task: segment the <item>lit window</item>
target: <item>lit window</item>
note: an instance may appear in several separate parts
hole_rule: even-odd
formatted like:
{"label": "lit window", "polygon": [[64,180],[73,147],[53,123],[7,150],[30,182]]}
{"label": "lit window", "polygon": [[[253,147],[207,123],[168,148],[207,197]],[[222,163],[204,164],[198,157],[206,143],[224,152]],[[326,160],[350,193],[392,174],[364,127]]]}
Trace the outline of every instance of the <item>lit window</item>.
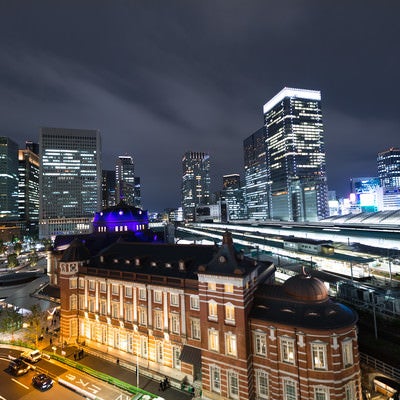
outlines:
{"label": "lit window", "polygon": [[316,387],[314,390],[314,400],[329,400],[329,393],[328,388],[322,387]]}
{"label": "lit window", "polygon": [[228,383],[229,397],[232,399],[238,399],[239,397],[239,380],[238,375],[236,372],[232,371],[228,371]]}
{"label": "lit window", "polygon": [[119,311],[119,304],[117,303],[113,303],[112,306],[112,317],[114,318],[118,318],[119,316],[118,309]]}
{"label": "lit window", "polygon": [[209,302],[208,306],[209,312],[209,316],[208,314],[209,319],[213,320],[217,320],[217,303],[213,300]]}
{"label": "lit window", "polygon": [[100,304],[100,311],[101,315],[106,315],[107,312],[106,301],[101,301]]}
{"label": "lit window", "polygon": [[157,303],[162,303],[162,292],[160,291],[154,291],[154,302]]}
{"label": "lit window", "polygon": [[147,311],[145,307],[140,307],[139,310],[139,324],[145,326],[147,323]]}
{"label": "lit window", "polygon": [[129,304],[124,307],[125,316],[125,320],[129,322],[132,322],[132,306]]}
{"label": "lit window", "polygon": [[125,289],[125,296],[129,298],[132,298],[132,293],[133,291],[131,286],[126,286]]}
{"label": "lit window", "polygon": [[172,315],[171,313],[171,329],[173,333],[178,334],[179,334],[180,330],[180,321],[179,314],[177,314],[173,313]]}
{"label": "lit window", "polygon": [[89,280],[89,290],[94,290],[95,288],[95,281],[93,280]]}
{"label": "lit window", "polygon": [[148,338],[144,336],[140,336],[140,353],[141,357],[146,358],[148,357]]}
{"label": "lit window", "polygon": [[208,290],[211,291],[216,291],[216,283],[212,282],[208,282]]}
{"label": "lit window", "polygon": [[79,308],[80,310],[84,310],[85,308],[85,296],[83,295],[79,295]]}
{"label": "lit window", "polygon": [[179,304],[179,295],[174,293],[171,293],[170,299],[172,307],[173,306],[178,306]]}
{"label": "lit window", "polygon": [[161,341],[157,341],[156,344],[156,361],[161,364],[163,363],[163,354],[164,356],[163,347],[163,342]]}
{"label": "lit window", "polygon": [[216,351],[218,352],[219,350],[219,335],[217,330],[213,329],[209,329],[208,336],[209,346],[209,350]]}
{"label": "lit window", "polygon": [[266,334],[264,333],[257,332],[254,334],[255,348],[255,353],[258,355],[265,356],[266,354]]}
{"label": "lit window", "polygon": [[162,312],[161,310],[157,310],[155,311],[154,312],[154,328],[160,330],[162,329]]}
{"label": "lit window", "polygon": [[173,346],[172,353],[173,351],[173,368],[178,369],[180,369],[181,365],[180,355],[181,353],[180,348],[177,346]]}
{"label": "lit window", "polygon": [[345,387],[345,400],[353,400],[355,397],[355,386],[354,382],[349,382]]}
{"label": "lit window", "polygon": [[312,357],[313,367],[315,369],[326,369],[327,367],[326,352],[326,344],[318,343],[315,343],[311,344]]}
{"label": "lit window", "polygon": [[200,309],[200,305],[199,296],[191,296],[190,299],[190,308],[194,310],[198,310]]}
{"label": "lit window", "polygon": [[353,365],[353,352],[352,341],[351,339],[349,340],[343,341],[342,345],[343,361],[344,367],[348,367],[352,365]]}
{"label": "lit window", "polygon": [[220,393],[221,389],[221,376],[220,378],[221,371],[219,367],[215,366],[210,366],[211,387],[211,390],[214,392]]}
{"label": "lit window", "polygon": [[293,381],[289,379],[284,379],[284,400],[297,400],[296,383]]}
{"label": "lit window", "polygon": [[79,278],[79,287],[80,289],[84,289],[85,285],[85,280],[83,278]]}
{"label": "lit window", "polygon": [[112,286],[112,294],[114,295],[118,295],[119,293],[119,286],[114,284]]}
{"label": "lit window", "polygon": [[146,289],[144,288],[139,288],[139,299],[142,300],[146,300]]}
{"label": "lit window", "polygon": [[226,333],[225,334],[225,350],[227,355],[233,356],[237,356],[237,340],[236,335],[230,332]]}
{"label": "lit window", "polygon": [[198,341],[201,337],[200,320],[196,318],[192,318],[191,321],[191,328],[192,338],[194,339],[198,339]]}
{"label": "lit window", "polygon": [[256,377],[257,393],[260,398],[269,400],[269,388],[268,375],[265,371],[261,370],[257,370],[256,373]]}
{"label": "lit window", "polygon": [[106,284],[105,282],[101,282],[100,285],[100,292],[105,293],[106,291]]}
{"label": "lit window", "polygon": [[225,293],[233,293],[234,291],[234,286],[230,284],[226,284],[225,283],[224,288]]}
{"label": "lit window", "polygon": [[89,301],[89,312],[93,312],[91,313],[95,312],[95,302],[93,298],[90,298]]}
{"label": "lit window", "polygon": [[281,360],[284,362],[292,364],[294,363],[294,340],[292,339],[281,338]]}
{"label": "lit window", "polygon": [[70,289],[76,289],[77,287],[77,278],[71,278],[70,281]]}
{"label": "lit window", "polygon": [[70,298],[70,310],[76,310],[77,308],[77,296],[75,295],[71,295]]}
{"label": "lit window", "polygon": [[229,303],[225,305],[225,318],[226,322],[230,323],[234,323],[235,321],[235,310],[233,305]]}

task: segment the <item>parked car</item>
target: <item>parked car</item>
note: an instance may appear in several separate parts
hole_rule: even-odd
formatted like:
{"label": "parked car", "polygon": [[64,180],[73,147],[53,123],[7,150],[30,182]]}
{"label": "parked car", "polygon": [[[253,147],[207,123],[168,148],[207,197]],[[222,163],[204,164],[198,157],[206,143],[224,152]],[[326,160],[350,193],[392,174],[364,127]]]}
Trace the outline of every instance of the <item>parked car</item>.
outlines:
{"label": "parked car", "polygon": [[25,374],[29,371],[30,367],[30,365],[25,362],[21,359],[19,358],[17,358],[9,362],[9,367],[8,367],[12,374],[19,376]]}
{"label": "parked car", "polygon": [[21,358],[22,358],[30,362],[35,363],[39,361],[41,359],[42,355],[40,351],[38,350],[30,350],[26,351],[21,354]]}
{"label": "parked car", "polygon": [[32,378],[32,382],[33,386],[42,391],[50,389],[53,385],[53,381],[51,377],[43,373],[41,373],[36,375]]}

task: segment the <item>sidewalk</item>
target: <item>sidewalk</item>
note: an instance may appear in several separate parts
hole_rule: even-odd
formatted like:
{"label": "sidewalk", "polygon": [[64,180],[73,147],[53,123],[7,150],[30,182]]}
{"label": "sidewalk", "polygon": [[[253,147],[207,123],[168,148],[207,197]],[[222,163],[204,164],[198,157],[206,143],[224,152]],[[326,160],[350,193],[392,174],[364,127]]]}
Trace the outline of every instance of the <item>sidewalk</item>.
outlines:
{"label": "sidewalk", "polygon": [[[140,368],[139,371],[139,386],[137,383],[136,364],[127,362],[126,360],[119,360],[116,356],[109,354],[105,354],[95,350],[85,347],[67,346],[63,349],[65,352],[65,356],[93,369],[114,377],[122,381],[138,386],[142,389],[159,396],[167,400],[190,400],[194,399],[193,394],[179,389],[181,383],[177,382],[171,382],[171,387],[163,391],[160,390],[160,381],[165,377],[156,376],[150,371]],[[41,349],[51,353],[53,350],[49,344],[46,348],[45,345]],[[77,357],[79,350],[83,350],[83,358]]]}

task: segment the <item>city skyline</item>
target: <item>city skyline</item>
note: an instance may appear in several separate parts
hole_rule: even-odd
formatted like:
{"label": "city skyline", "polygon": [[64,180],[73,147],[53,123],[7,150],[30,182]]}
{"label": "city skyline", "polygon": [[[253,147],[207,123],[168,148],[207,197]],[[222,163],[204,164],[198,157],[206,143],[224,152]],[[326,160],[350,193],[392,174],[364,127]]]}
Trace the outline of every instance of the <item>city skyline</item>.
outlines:
{"label": "city skyline", "polygon": [[7,3],[0,17],[2,61],[0,79],[0,101],[3,110],[1,122],[2,136],[10,137],[23,149],[25,140],[38,141],[39,129],[43,126],[100,130],[103,144],[103,169],[112,169],[116,157],[128,153],[134,157],[135,167],[142,183],[142,204],[145,209],[158,210],[180,206],[181,158],[186,151],[207,152],[211,159],[211,191],[222,190],[222,175],[239,173],[244,178],[242,142],[263,124],[262,106],[285,86],[321,91],[325,141],[328,187],[342,195],[348,194],[350,177],[377,175],[376,157],[378,153],[399,145],[400,118],[398,114],[397,75],[398,54],[391,49],[393,42],[400,34],[396,19],[398,4],[390,1],[382,7],[372,2],[352,2],[343,9],[340,4],[320,4],[314,1],[282,2],[278,5],[255,1],[245,5],[238,2],[203,2],[187,4],[176,2],[146,4],[121,2],[101,3],[88,1],[84,3],[62,2],[56,5],[43,1],[32,4]]}

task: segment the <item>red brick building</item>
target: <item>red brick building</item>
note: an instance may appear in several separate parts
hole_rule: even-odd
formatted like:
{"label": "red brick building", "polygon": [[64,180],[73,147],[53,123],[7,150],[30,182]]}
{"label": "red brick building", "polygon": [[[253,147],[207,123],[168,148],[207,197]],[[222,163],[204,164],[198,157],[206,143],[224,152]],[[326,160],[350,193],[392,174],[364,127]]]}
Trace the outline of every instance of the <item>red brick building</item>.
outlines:
{"label": "red brick building", "polygon": [[61,297],[61,336],[68,342],[85,341],[86,345],[107,351],[114,349],[127,359],[139,360],[140,365],[161,374],[199,386],[204,399],[327,400],[361,400],[360,370],[357,340],[357,315],[347,307],[331,300],[323,283],[313,277],[303,274],[290,278],[282,285],[274,285],[274,267],[246,257],[235,250],[230,233],[225,233],[222,246],[177,245],[117,242],[93,255],[79,240],[74,240],[58,261],[54,258],[50,263],[57,264]]}

